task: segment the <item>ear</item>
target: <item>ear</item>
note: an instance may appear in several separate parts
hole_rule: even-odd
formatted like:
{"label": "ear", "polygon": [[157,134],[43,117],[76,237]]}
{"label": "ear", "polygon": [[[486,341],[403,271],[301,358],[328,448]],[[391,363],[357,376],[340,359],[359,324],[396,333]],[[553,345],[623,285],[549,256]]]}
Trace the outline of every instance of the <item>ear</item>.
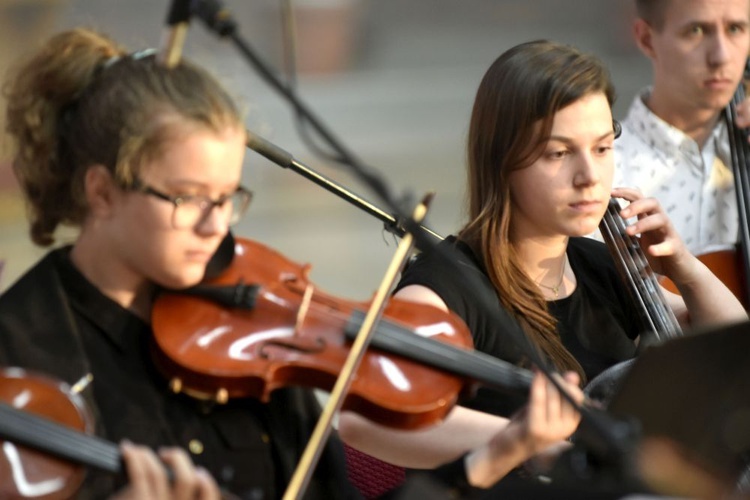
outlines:
{"label": "ear", "polygon": [[102,165],[92,165],[86,172],[84,179],[84,190],[87,203],[91,214],[97,217],[107,218],[112,212],[118,189],[110,172]]}
{"label": "ear", "polygon": [[637,46],[649,59],[654,59],[656,55],[653,48],[653,31],[651,26],[646,21],[641,18],[636,18],[633,24],[633,36]]}

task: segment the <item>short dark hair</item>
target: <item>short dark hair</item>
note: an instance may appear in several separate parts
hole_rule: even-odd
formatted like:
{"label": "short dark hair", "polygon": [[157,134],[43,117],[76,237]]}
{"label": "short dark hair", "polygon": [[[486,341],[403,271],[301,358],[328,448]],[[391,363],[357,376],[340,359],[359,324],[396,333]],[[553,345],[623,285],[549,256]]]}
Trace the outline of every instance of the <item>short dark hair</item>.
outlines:
{"label": "short dark hair", "polygon": [[637,16],[647,22],[654,29],[659,30],[663,27],[665,20],[665,12],[668,6],[669,0],[636,0],[636,8]]}

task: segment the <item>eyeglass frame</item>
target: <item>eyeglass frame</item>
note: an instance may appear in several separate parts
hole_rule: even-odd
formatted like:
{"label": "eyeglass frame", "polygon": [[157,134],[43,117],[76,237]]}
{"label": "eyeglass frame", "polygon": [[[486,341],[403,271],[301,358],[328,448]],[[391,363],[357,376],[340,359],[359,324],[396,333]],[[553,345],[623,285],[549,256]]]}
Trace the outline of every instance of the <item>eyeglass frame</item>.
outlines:
{"label": "eyeglass frame", "polygon": [[236,190],[229,194],[223,195],[215,200],[203,195],[169,195],[153,187],[146,184],[139,179],[135,179],[130,189],[133,191],[152,196],[158,199],[171,203],[173,207],[171,222],[174,229],[183,229],[192,226],[178,227],[175,221],[175,215],[177,208],[192,199],[197,199],[201,201],[198,208],[201,208],[201,214],[192,227],[196,226],[205,220],[214,208],[221,208],[235,196],[239,193],[245,194],[245,200],[238,211],[233,210],[227,225],[231,226],[236,223],[243,217],[254,197],[254,192],[242,186],[238,186]]}

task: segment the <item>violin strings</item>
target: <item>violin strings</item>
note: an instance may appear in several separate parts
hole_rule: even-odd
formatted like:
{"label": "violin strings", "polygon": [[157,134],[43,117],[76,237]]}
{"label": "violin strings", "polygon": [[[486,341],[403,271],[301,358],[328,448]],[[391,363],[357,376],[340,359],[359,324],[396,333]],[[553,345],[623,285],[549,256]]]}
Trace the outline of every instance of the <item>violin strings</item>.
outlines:
{"label": "violin strings", "polygon": [[[463,348],[420,335],[410,329],[389,321],[384,320],[373,338],[373,347],[398,355],[402,355],[441,370],[482,382],[493,387],[510,391],[517,390],[524,394],[528,391],[532,377],[531,373],[484,353]],[[352,317],[359,322],[363,318],[362,311],[356,311]]]}
{"label": "violin strings", "polygon": [[9,441],[17,441],[22,444],[42,451],[46,451],[83,464],[114,472],[120,472],[120,455],[119,450],[115,445],[100,439],[63,426],[39,416],[14,408],[4,403],[0,403],[0,413],[2,417],[0,421],[0,433]]}
{"label": "violin strings", "polygon": [[[87,465],[93,465],[107,470],[118,471],[120,460],[119,450],[115,446],[96,437],[87,435],[36,416],[17,411],[10,407],[3,407],[6,417],[13,418],[21,434],[25,434],[28,441],[44,447],[49,444],[56,451],[63,454],[67,457],[85,459]],[[106,466],[101,462],[106,461]]]}

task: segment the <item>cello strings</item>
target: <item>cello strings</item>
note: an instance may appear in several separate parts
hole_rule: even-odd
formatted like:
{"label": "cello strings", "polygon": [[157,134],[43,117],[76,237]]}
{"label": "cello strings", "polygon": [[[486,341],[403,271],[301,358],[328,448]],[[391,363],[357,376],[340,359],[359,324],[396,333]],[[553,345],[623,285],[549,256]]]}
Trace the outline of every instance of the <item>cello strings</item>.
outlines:
{"label": "cello strings", "polygon": [[750,287],[748,269],[750,269],[750,222],[748,218],[748,209],[747,202],[750,191],[750,184],[748,180],[748,170],[750,166],[747,155],[748,139],[746,135],[747,131],[736,127],[736,107],[745,100],[745,91],[741,81],[734,95],[724,112],[724,116],[728,131],[732,169],[735,179],[735,183],[739,228],[739,242],[745,271],[744,275],[745,295],[745,300],[750,301],[747,295],[750,291]]}
{"label": "cello strings", "polygon": [[635,271],[636,267],[632,257],[625,247],[626,245],[624,238],[620,235],[617,227],[615,216],[611,213],[616,210],[613,205],[615,202],[611,202],[600,224],[603,237],[609,248],[622,279],[627,285],[633,299],[639,310],[643,328],[649,331],[657,331],[657,326],[653,323],[654,318],[649,314],[648,297],[644,295],[644,291],[638,284]]}
{"label": "cello strings", "polygon": [[680,327],[673,313],[666,302],[658,282],[636,238],[626,233],[627,224],[619,215],[619,204],[611,199],[601,223],[602,234],[609,247],[619,271],[628,286],[641,314],[644,325],[654,336],[657,341],[662,341],[667,338],[676,336],[680,334]]}
{"label": "cello strings", "polygon": [[643,288],[645,296],[649,298],[650,313],[657,318],[658,329],[655,333],[657,340],[662,341],[681,334],[679,325],[664,297],[657,279],[636,237],[626,234],[627,223],[615,212],[613,215],[619,228],[618,232],[626,242],[635,263],[639,283]]}

